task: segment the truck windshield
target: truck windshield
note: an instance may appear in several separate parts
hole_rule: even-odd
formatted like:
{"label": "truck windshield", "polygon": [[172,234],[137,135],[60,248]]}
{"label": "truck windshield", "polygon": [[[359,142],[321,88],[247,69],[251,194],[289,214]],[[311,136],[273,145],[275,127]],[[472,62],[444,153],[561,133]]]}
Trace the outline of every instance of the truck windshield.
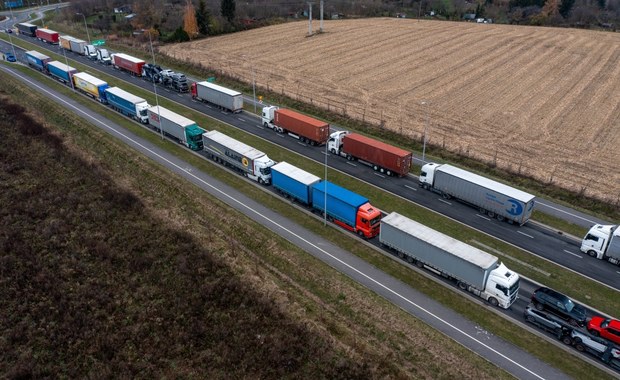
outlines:
{"label": "truck windshield", "polygon": [[139,111],[140,115],[143,116],[147,116],[147,109],[142,109],[144,110]]}
{"label": "truck windshield", "polygon": [[260,171],[263,175],[267,175],[271,174],[271,167],[264,167],[266,168],[261,168]]}
{"label": "truck windshield", "polygon": [[373,226],[379,223],[381,219],[381,215],[378,216],[374,218],[370,221],[370,226]]}
{"label": "truck windshield", "polygon": [[512,285],[509,290],[509,295],[516,294],[514,293],[518,292],[520,285],[520,279],[516,281],[515,284]]}

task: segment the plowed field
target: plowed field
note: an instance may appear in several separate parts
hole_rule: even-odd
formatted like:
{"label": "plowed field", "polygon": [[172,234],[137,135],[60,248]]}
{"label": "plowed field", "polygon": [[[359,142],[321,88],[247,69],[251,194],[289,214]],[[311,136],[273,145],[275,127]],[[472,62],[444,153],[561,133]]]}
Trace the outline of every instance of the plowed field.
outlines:
{"label": "plowed field", "polygon": [[[323,33],[308,37],[308,22],[296,22],[161,48],[163,52],[175,57],[189,60],[251,82],[254,66],[257,86],[286,94],[361,119],[401,132],[410,138],[421,139],[427,120],[429,142],[538,179],[614,202],[620,199],[620,58],[620,33],[564,29],[382,18],[374,19],[325,21]],[[320,24],[316,20],[312,25],[316,32]]]}

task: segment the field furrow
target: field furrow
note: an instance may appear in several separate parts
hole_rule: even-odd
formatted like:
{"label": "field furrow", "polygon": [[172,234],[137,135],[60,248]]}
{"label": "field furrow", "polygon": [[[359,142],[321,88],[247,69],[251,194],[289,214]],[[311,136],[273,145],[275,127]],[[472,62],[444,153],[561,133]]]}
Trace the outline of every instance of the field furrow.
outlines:
{"label": "field furrow", "polygon": [[614,168],[620,154],[616,148],[620,142],[620,34],[568,29],[393,19],[377,19],[325,21],[323,33],[307,38],[307,22],[294,22],[162,48],[169,55],[198,62],[219,72],[229,74],[250,82],[254,68],[258,86],[302,100],[400,132],[408,138],[420,139],[429,113],[429,142],[514,171],[520,171],[543,181],[550,181],[571,189],[614,202],[620,197],[620,173]]}

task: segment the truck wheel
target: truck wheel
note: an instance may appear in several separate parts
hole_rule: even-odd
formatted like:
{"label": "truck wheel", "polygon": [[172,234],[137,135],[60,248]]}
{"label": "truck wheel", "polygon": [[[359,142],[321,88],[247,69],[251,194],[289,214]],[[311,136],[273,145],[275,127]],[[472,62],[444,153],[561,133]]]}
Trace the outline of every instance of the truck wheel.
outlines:
{"label": "truck wheel", "polygon": [[499,306],[498,305],[498,300],[496,298],[492,297],[491,296],[488,300],[489,304],[490,304],[495,307]]}
{"label": "truck wheel", "polygon": [[406,261],[411,264],[412,263],[414,263],[414,261],[413,257],[409,256],[407,256]]}
{"label": "truck wheel", "polygon": [[442,193],[442,197],[447,200],[449,200],[451,198],[450,194],[443,192]]}
{"label": "truck wheel", "polygon": [[398,253],[397,253],[399,258],[404,259],[405,257],[404,253],[400,251],[398,251]]}
{"label": "truck wheel", "polygon": [[594,258],[598,257],[597,256],[596,252],[592,250],[589,250],[588,253],[588,255]]}
{"label": "truck wheel", "polygon": [[425,190],[429,190],[430,189],[430,185],[426,183],[423,185],[423,187]]}
{"label": "truck wheel", "polygon": [[415,263],[416,266],[420,268],[423,268],[424,267],[424,263],[418,260],[416,260]]}
{"label": "truck wheel", "polygon": [[529,315],[526,317],[526,321],[530,323],[535,323],[535,318],[533,316]]}
{"label": "truck wheel", "polygon": [[360,238],[365,239],[365,235],[364,235],[363,231],[359,230],[358,229],[357,234]]}
{"label": "truck wheel", "polygon": [[336,150],[333,148],[332,147],[331,152],[332,154],[336,154]]}
{"label": "truck wheel", "polygon": [[458,287],[462,290],[467,290],[467,284],[463,283],[465,282],[459,281],[457,284]]}
{"label": "truck wheel", "polygon": [[264,128],[268,128],[268,123],[266,122],[264,122],[263,125]]}
{"label": "truck wheel", "polygon": [[488,211],[488,215],[490,218],[494,218],[496,215],[494,212],[490,211]]}
{"label": "truck wheel", "polygon": [[392,176],[392,172],[389,170],[387,170],[386,173],[387,176]]}
{"label": "truck wheel", "polygon": [[576,342],[575,347],[578,351],[583,352],[585,351],[585,346],[581,343],[577,343]]}
{"label": "truck wheel", "polygon": [[563,335],[562,342],[567,345],[571,345],[572,344],[572,340],[570,336],[571,335],[565,335],[564,337]]}
{"label": "truck wheel", "polygon": [[374,171],[378,171],[378,169],[379,169],[377,165],[374,165],[373,168]]}
{"label": "truck wheel", "polygon": [[505,220],[504,216],[498,214],[497,217],[497,219],[501,222],[503,222]]}
{"label": "truck wheel", "polygon": [[[264,182],[262,178],[259,178],[258,181],[259,184],[264,185]],[[247,173],[245,175],[247,178]]]}

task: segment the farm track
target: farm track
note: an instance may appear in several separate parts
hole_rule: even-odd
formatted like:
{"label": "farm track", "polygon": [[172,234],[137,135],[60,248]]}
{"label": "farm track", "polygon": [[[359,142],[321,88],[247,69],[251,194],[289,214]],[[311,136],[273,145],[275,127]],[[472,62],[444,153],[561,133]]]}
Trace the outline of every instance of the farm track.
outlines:
{"label": "farm track", "polygon": [[[620,156],[616,147],[620,142],[620,34],[567,29],[392,19],[378,19],[324,21],[324,33],[307,37],[307,22],[295,22],[183,44],[162,47],[163,53],[201,63],[220,72],[250,81],[254,65],[257,86],[378,124],[382,121],[384,126],[411,138],[420,138],[429,112],[429,142],[507,169],[526,173],[542,181],[551,181],[560,186],[613,202],[620,198],[620,171],[613,169]],[[430,106],[421,104],[424,99]]]}

